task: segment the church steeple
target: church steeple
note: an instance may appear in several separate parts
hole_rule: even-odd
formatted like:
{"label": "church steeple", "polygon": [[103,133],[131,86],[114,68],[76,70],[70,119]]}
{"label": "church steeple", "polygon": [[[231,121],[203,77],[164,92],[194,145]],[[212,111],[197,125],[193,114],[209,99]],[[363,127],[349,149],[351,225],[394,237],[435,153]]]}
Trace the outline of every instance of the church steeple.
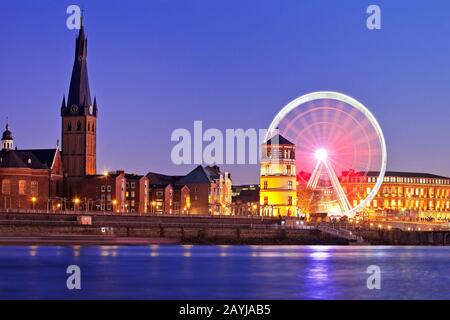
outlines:
{"label": "church steeple", "polygon": [[69,93],[67,100],[63,99],[61,106],[62,126],[62,157],[65,174],[69,177],[80,177],[96,174],[96,123],[98,111],[96,99],[92,104],[88,78],[87,63],[87,40],[84,29],[84,23],[82,18],[79,32],[76,41],[75,59],[72,72]]}
{"label": "church steeple", "polygon": [[68,98],[67,103],[67,107],[77,106],[78,108],[79,114],[83,114],[90,105],[91,107],[91,98],[88,78],[87,59],[87,53],[88,41],[85,34],[83,17],[81,17],[81,23],[79,33],[76,39],[75,61],[73,67]]}

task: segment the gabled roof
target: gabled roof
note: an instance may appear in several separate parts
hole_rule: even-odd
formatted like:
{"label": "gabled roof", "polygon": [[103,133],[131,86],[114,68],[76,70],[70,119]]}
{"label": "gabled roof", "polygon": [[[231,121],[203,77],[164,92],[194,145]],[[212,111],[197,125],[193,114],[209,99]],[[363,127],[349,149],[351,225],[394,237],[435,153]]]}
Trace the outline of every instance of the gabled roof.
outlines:
{"label": "gabled roof", "polygon": [[1,162],[0,165],[3,168],[19,168],[42,169],[48,169],[52,168],[53,163],[57,150],[58,149],[37,149],[35,150],[2,150],[0,153]]}
{"label": "gabled roof", "polygon": [[28,167],[18,155],[14,150],[2,150],[0,153],[0,167],[5,168],[28,168]]}
{"label": "gabled roof", "polygon": [[48,168],[51,168],[53,164],[58,149],[32,149],[28,150],[19,150],[17,151],[26,154],[32,154],[43,164]]}
{"label": "gabled roof", "polygon": [[273,145],[271,144],[278,145],[295,145],[295,144],[291,142],[281,135],[279,134],[277,134],[275,135],[265,142],[266,145]]}
{"label": "gabled roof", "polygon": [[199,165],[193,170],[185,176],[178,180],[176,183],[178,185],[194,184],[201,183],[210,183],[212,182],[214,178],[212,178],[213,172],[209,171],[211,170],[206,170],[206,169]]}
{"label": "gabled roof", "polygon": [[183,176],[172,176],[151,172],[150,172],[146,175],[149,180],[149,184],[158,185],[163,185],[174,184]]}

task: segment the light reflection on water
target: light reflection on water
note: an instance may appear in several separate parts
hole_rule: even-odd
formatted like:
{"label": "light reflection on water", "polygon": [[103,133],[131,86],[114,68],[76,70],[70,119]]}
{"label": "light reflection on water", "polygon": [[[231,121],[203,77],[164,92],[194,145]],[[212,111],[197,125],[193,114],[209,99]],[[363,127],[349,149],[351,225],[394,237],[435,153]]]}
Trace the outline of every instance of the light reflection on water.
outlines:
{"label": "light reflection on water", "polygon": [[[115,299],[119,298],[140,299],[432,299],[450,299],[450,277],[446,274],[450,261],[450,248],[440,247],[359,247],[305,246],[153,246],[80,246],[66,247],[58,246],[0,247],[0,298],[7,299],[52,298],[71,299],[80,298]],[[78,264],[82,271],[82,291],[69,291],[65,288],[67,265]],[[369,265],[379,265],[382,272],[382,290],[367,290],[366,283],[368,275],[366,271]]]}

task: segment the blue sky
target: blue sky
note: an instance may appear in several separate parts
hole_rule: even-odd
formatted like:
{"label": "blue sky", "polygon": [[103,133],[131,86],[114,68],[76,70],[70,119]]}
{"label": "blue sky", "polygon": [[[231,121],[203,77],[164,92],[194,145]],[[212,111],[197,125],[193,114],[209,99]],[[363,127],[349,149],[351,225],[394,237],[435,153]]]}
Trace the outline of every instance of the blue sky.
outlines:
{"label": "blue sky", "polygon": [[[98,170],[119,169],[141,173],[152,171],[177,174],[187,173],[193,166],[174,166],[170,160],[170,152],[174,144],[170,141],[171,132],[177,128],[193,129],[193,120],[202,120],[205,128],[267,128],[272,119],[283,106],[296,97],[312,91],[332,90],[346,93],[363,102],[377,118],[385,134],[388,148],[388,169],[394,170],[426,172],[450,176],[450,1],[445,1],[281,0],[201,0],[57,1],[53,0],[25,1],[3,0],[0,9],[0,121],[9,116],[16,143],[21,148],[52,148],[60,137],[60,122],[59,110],[63,94],[67,94],[73,60],[75,31],[66,29],[66,7],[72,3],[85,7],[86,32],[89,40],[89,72],[92,94],[97,96],[100,113],[98,127]],[[253,183],[258,181],[258,166],[223,166],[232,173],[235,183]],[[366,8],[371,4],[380,5],[382,12],[382,30],[370,32],[366,27]]]}

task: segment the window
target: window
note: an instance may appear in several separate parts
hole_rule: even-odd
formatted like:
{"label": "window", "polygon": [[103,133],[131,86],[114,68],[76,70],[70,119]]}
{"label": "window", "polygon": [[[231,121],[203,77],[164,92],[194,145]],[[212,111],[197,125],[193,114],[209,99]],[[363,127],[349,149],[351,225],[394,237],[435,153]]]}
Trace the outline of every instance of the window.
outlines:
{"label": "window", "polygon": [[89,132],[91,127],[90,123],[88,123],[88,132]]}
{"label": "window", "polygon": [[134,189],[135,187],[135,182],[131,182],[131,188]]}
{"label": "window", "polygon": [[132,200],[131,203],[131,207],[134,207],[135,205],[135,200]]}
{"label": "window", "polygon": [[18,185],[19,189],[18,193],[20,194],[18,195],[25,195],[26,193],[26,181],[24,180],[19,180]]}
{"label": "window", "polygon": [[33,196],[37,196],[38,194],[38,182],[36,181],[31,181],[31,195]]}
{"label": "window", "polygon": [[135,196],[135,191],[131,191],[131,198],[134,198]]}
{"label": "window", "polygon": [[291,190],[292,190],[292,181],[288,181],[288,189]]}
{"label": "window", "polygon": [[2,180],[2,194],[5,195],[9,195],[11,192],[11,184],[10,180]]}
{"label": "window", "polygon": [[291,175],[291,165],[287,165],[286,168],[286,173],[287,175]]}
{"label": "window", "polygon": [[105,192],[106,188],[103,184],[101,187],[101,192]]}
{"label": "window", "polygon": [[290,196],[288,198],[288,205],[292,205],[293,203],[293,198],[294,197]]}
{"label": "window", "polygon": [[72,124],[69,122],[67,126],[67,131],[71,132],[72,130]]}
{"label": "window", "polygon": [[163,196],[163,192],[161,191],[157,191],[156,194],[157,197],[162,197]]}
{"label": "window", "polygon": [[81,131],[81,123],[79,120],[77,123],[77,131]]}
{"label": "window", "polygon": [[264,188],[265,190],[268,189],[268,181],[264,181]]}
{"label": "window", "polygon": [[268,196],[264,197],[264,205],[268,205],[268,197],[266,197]]}
{"label": "window", "polygon": [[107,187],[107,192],[111,192],[111,187],[109,184]]}

